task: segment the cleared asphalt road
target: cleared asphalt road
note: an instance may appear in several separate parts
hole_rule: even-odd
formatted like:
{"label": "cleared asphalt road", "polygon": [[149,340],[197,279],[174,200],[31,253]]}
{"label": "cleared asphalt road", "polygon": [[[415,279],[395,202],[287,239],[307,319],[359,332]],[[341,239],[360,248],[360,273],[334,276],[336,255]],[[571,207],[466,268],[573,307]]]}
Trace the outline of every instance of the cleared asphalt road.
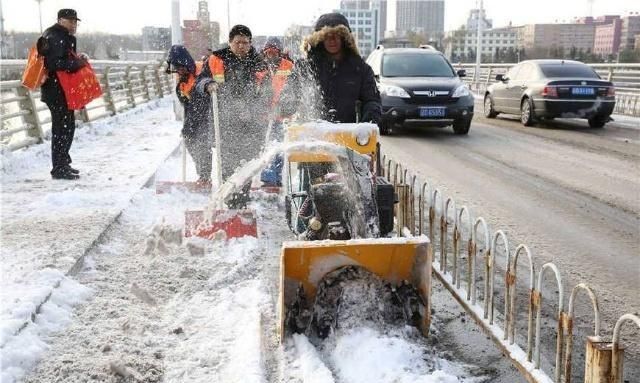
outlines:
{"label": "cleared asphalt road", "polygon": [[[530,127],[521,126],[516,116],[500,116],[496,119],[481,118],[482,105],[476,105],[477,113],[468,136],[455,136],[451,128],[398,131],[382,138],[383,153],[438,186],[446,195],[454,198],[457,206],[467,205],[476,217],[481,216],[488,220],[492,233],[501,228],[507,232],[513,251],[518,243],[526,243],[533,252],[537,271],[545,262],[553,262],[560,268],[565,285],[565,306],[571,290],[577,283],[586,282],[597,292],[602,313],[603,334],[610,335],[616,320],[624,313],[640,313],[640,127],[629,121],[609,123],[604,129],[592,129],[583,121],[559,120]],[[628,326],[624,336],[630,358],[625,361],[628,380],[640,381],[639,332]],[[586,298],[580,298],[578,313],[587,319],[579,331],[584,334],[592,332],[592,311]],[[583,350],[581,341],[575,346],[579,353]]]}

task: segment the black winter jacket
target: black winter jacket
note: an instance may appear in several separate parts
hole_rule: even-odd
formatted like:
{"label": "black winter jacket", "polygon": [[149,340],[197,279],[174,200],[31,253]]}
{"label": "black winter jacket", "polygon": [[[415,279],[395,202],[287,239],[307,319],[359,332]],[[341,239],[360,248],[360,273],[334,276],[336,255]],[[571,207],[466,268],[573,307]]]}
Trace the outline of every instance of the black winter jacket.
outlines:
{"label": "black winter jacket", "polygon": [[187,81],[189,78],[179,79],[176,89],[177,96],[184,108],[184,122],[182,132],[183,136],[195,138],[203,135],[211,131],[213,122],[211,116],[211,99],[208,95],[202,94],[196,91],[195,86],[188,96],[182,94],[180,90],[180,84]]}
{"label": "black winter jacket", "polygon": [[[257,85],[257,73],[267,70],[266,64],[262,58],[252,46],[248,56],[242,59],[233,54],[229,47],[213,52],[212,56],[217,56],[223,60],[225,72],[225,81],[219,88],[218,93],[220,101],[226,98],[242,99],[247,102],[254,102],[259,99],[263,98],[263,89]],[[207,62],[205,62],[201,73],[198,78],[197,85],[198,92],[205,92],[206,85],[213,81],[211,71]]]}
{"label": "black winter jacket", "polygon": [[[372,69],[358,54],[351,36],[344,26],[332,30],[343,35],[344,55],[343,59],[338,62],[332,60],[322,45],[322,40],[327,30],[314,33],[307,41],[312,41],[306,59],[298,61],[284,89],[280,105],[281,114],[285,116],[293,114],[298,110],[300,102],[305,98],[305,92],[314,92],[309,87],[309,79],[319,88],[321,101],[319,106],[320,118],[337,122],[348,123],[356,122],[356,117],[359,112],[359,121],[368,122],[378,122],[381,115],[381,105],[379,92],[376,85]],[[329,114],[330,109],[335,109],[334,115]],[[360,105],[357,111],[358,101]]]}
{"label": "black winter jacket", "polygon": [[75,72],[85,65],[85,61],[73,56],[72,53],[76,53],[76,38],[72,35],[62,26],[58,24],[57,23],[45,30],[41,38],[38,39],[37,48],[40,55],[44,56],[45,67],[48,73],[48,77],[41,88],[41,100],[48,105],[66,105],[66,100],[62,88],[59,83],[56,72],[61,70],[69,72]]}
{"label": "black winter jacket", "polygon": [[[259,86],[256,73],[267,70],[266,64],[252,46],[247,57],[239,58],[228,48],[221,49],[211,54],[222,59],[224,64],[224,82],[218,88],[218,100],[222,129],[230,128],[234,129],[243,124],[256,125],[266,125],[270,113],[269,104],[272,90],[267,86]],[[196,89],[200,96],[209,97],[205,87],[213,81],[212,74],[207,60],[203,65],[203,69],[198,77]]]}

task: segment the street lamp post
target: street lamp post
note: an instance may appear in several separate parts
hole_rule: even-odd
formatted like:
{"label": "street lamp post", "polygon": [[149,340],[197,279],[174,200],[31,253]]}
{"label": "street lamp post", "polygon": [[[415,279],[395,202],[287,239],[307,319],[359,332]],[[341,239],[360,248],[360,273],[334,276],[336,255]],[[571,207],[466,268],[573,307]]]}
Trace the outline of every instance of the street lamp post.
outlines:
{"label": "street lamp post", "polygon": [[42,17],[41,4],[43,0],[36,0],[36,1],[38,4],[39,16],[39,20],[40,32],[42,35],[43,30],[42,23]]}
{"label": "street lamp post", "polygon": [[476,56],[475,79],[475,83],[476,91],[479,91],[480,74],[480,70],[482,49],[482,31],[483,27],[482,22],[483,4],[483,0],[480,0],[478,12],[477,25],[477,39]]}
{"label": "street lamp post", "polygon": [[232,26],[231,27],[230,16],[230,2],[231,1],[227,0],[227,18],[228,34],[230,33]]}
{"label": "street lamp post", "polygon": [[[183,45],[183,40],[182,31],[180,17],[180,4],[179,0],[171,0],[171,6],[172,26],[171,33],[172,45]],[[183,109],[175,93],[173,93],[174,112],[178,121],[183,121]],[[173,79],[173,85],[172,89],[175,89],[176,83],[175,76]]]}

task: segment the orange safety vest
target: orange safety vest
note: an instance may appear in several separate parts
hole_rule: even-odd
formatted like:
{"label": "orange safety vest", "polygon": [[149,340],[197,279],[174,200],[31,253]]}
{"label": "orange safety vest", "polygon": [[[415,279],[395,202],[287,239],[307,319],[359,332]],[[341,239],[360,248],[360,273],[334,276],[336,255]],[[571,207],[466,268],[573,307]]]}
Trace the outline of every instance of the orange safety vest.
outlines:
{"label": "orange safety vest", "polygon": [[219,57],[214,55],[211,55],[208,61],[208,65],[213,79],[216,83],[225,83],[224,70],[224,64],[223,60]]}
{"label": "orange safety vest", "polygon": [[291,73],[294,65],[292,61],[282,58],[279,66],[273,77],[272,82],[273,95],[272,102],[274,106],[279,100],[280,95],[286,83],[287,79]]}
{"label": "orange safety vest", "polygon": [[[196,78],[201,72],[203,68],[203,63],[199,61],[196,64],[196,70],[195,75],[189,74],[187,82],[179,83],[179,87],[180,91],[184,97],[190,98],[190,94],[192,90],[196,83]],[[176,75],[177,81],[179,81],[179,75]]]}

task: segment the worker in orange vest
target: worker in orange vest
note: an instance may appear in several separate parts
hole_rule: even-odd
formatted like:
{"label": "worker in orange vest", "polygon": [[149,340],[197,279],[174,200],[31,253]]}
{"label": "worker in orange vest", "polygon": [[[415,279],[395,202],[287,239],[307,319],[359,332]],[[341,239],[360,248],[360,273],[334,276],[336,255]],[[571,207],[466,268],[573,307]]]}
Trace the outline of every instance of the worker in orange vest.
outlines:
{"label": "worker in orange vest", "polygon": [[211,127],[211,121],[210,103],[207,97],[202,96],[195,91],[196,80],[201,71],[203,66],[202,62],[195,62],[185,47],[181,45],[172,45],[167,61],[167,71],[176,73],[176,92],[178,99],[184,108],[184,120],[182,134],[186,147],[194,162],[198,177],[197,184],[206,188],[211,187],[212,155],[213,133]]}
{"label": "worker in orange vest", "polygon": [[[223,180],[228,179],[242,163],[257,158],[264,145],[269,115],[271,91],[259,81],[258,74],[266,70],[266,65],[263,59],[251,44],[252,34],[249,28],[243,25],[236,25],[229,31],[229,47],[213,52],[209,57],[197,81],[196,92],[207,95],[217,91],[220,128],[220,142],[216,149],[220,151],[222,160],[220,165]],[[243,186],[242,191],[234,194],[226,203],[231,208],[241,208],[247,205],[249,198],[250,183]]]}
{"label": "worker in orange vest", "polygon": [[[281,41],[276,37],[269,37],[266,42],[262,50],[267,66],[267,70],[259,74],[260,81],[270,81],[272,93],[271,102],[273,122],[271,131],[272,133],[270,138],[279,141],[283,141],[282,119],[273,108],[276,108],[279,102],[280,95],[295,64],[289,58],[284,55]],[[281,175],[283,163],[283,159],[282,155],[278,155],[261,174],[261,180],[264,186],[281,186]]]}

